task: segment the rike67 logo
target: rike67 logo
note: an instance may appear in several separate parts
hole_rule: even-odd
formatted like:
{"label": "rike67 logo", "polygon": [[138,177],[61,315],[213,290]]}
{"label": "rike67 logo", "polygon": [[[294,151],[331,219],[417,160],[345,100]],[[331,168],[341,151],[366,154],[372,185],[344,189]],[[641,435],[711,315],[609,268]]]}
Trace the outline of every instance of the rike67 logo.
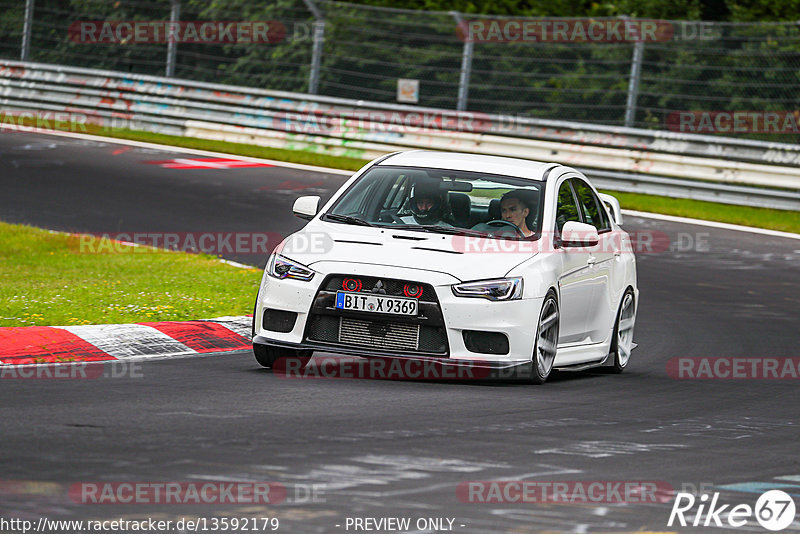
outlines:
{"label": "rike67 logo", "polygon": [[715,492],[710,498],[705,492],[698,497],[690,493],[680,492],[676,494],[667,525],[678,526],[739,528],[752,525],[753,518],[765,529],[772,531],[780,531],[789,527],[794,521],[796,511],[795,504],[791,496],[782,490],[770,490],[760,495],[754,506],[744,503],[735,505],[719,503],[719,493]]}

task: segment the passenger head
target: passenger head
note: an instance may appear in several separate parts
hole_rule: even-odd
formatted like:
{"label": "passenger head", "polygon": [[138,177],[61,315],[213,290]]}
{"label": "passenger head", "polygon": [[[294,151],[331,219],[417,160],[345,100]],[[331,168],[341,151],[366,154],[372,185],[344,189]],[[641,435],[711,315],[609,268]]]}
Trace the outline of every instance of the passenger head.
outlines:
{"label": "passenger head", "polygon": [[530,207],[523,195],[517,190],[512,190],[503,195],[501,199],[501,216],[503,220],[515,224],[527,236],[533,232],[527,227],[527,218],[530,213]]}

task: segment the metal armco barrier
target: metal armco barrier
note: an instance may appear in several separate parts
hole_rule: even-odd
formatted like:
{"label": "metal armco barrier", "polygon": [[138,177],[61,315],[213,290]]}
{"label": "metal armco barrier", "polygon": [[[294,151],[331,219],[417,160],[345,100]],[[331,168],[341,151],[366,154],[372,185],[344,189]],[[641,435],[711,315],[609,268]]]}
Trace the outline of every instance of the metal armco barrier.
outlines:
{"label": "metal armco barrier", "polygon": [[557,161],[583,170],[603,188],[782,209],[800,210],[800,145],[554,121],[358,101],[122,73],[4,60],[0,60],[0,113],[71,111],[84,114],[91,122],[107,127],[123,127],[185,136],[308,151],[367,159],[395,150],[420,148],[512,156],[535,160]]}

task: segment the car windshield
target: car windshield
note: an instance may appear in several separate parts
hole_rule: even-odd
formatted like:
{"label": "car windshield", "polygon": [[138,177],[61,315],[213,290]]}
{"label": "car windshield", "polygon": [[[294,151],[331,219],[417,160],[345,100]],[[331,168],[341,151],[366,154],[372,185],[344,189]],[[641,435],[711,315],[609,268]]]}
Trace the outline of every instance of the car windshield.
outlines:
{"label": "car windshield", "polygon": [[544,182],[520,178],[474,172],[404,167],[376,166],[369,170],[347,189],[322,218],[343,224],[368,225],[437,233],[477,235],[491,238],[510,239],[536,239],[541,235],[542,193]]}

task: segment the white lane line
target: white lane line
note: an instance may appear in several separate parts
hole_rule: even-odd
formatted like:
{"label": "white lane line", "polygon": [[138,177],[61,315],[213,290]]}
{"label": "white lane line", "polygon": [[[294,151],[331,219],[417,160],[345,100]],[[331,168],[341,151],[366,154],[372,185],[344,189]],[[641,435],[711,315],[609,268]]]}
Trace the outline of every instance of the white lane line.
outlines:
{"label": "white lane line", "polygon": [[[356,172],[345,170],[265,159],[226,153],[180,147],[176,146],[114,138],[74,132],[47,131],[22,132],[31,133],[105,142],[109,143],[155,149],[173,153],[181,153],[223,158],[229,158],[252,162],[269,164],[280,167],[347,176],[351,176]],[[0,123],[0,129],[15,129],[14,125]]]}
{"label": "white lane line", "polygon": [[682,223],[710,227],[721,229],[753,233],[758,234],[791,239],[800,239],[800,234],[779,231],[719,222],[667,215],[629,210],[622,210],[622,214],[633,216],[665,221]]}
{"label": "white lane line", "polygon": [[246,269],[255,269],[261,271],[262,269],[257,266],[244,264],[230,260],[220,258],[219,260],[220,262],[234,267]]}
{"label": "white lane line", "polygon": [[160,356],[188,354],[196,354],[196,351],[154,328],[145,325],[131,324],[114,324],[110,325],[95,325],[61,326],[57,327],[68,331],[110,355],[119,359],[124,359],[139,356]]}

